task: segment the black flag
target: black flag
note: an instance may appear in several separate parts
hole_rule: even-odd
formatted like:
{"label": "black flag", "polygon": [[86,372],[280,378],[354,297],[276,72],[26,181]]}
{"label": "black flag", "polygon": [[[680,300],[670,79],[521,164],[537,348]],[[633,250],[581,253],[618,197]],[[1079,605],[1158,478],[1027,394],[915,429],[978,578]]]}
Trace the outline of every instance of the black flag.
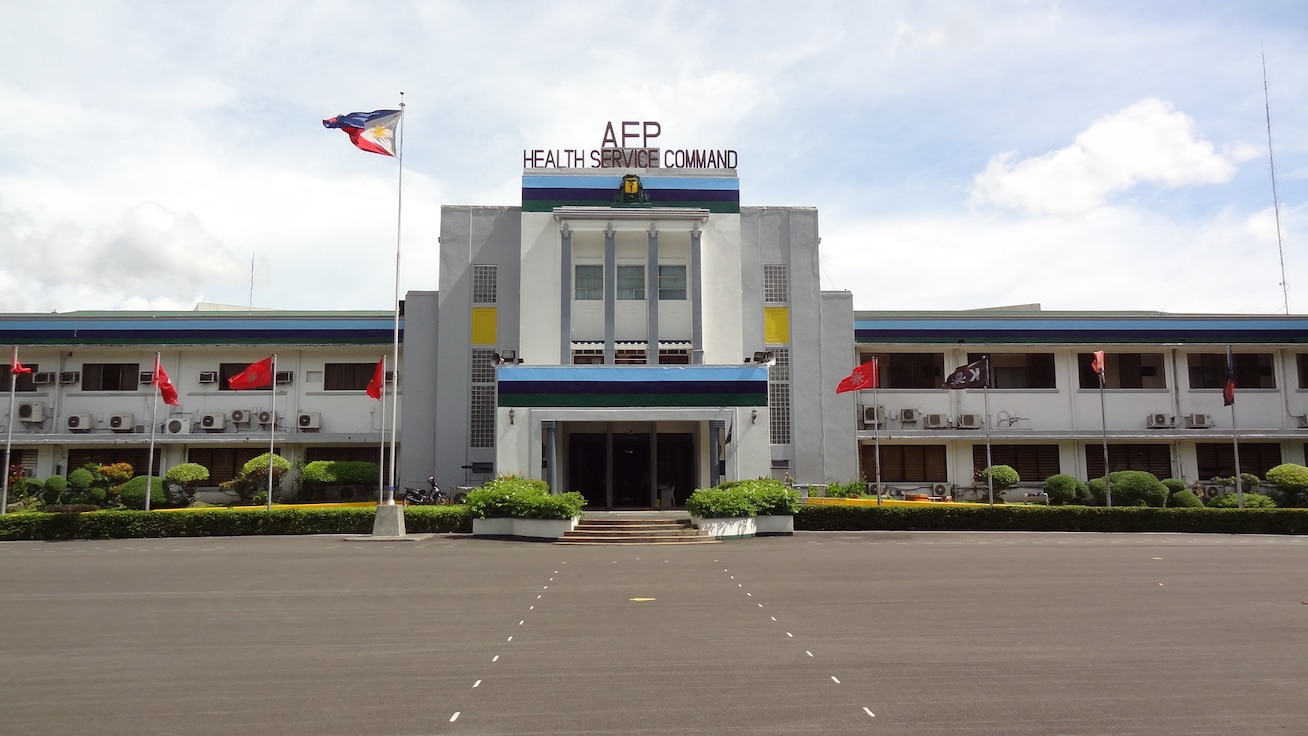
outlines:
{"label": "black flag", "polygon": [[951,373],[945,380],[942,388],[951,389],[986,388],[988,385],[988,379],[987,360],[984,358],[960,367]]}

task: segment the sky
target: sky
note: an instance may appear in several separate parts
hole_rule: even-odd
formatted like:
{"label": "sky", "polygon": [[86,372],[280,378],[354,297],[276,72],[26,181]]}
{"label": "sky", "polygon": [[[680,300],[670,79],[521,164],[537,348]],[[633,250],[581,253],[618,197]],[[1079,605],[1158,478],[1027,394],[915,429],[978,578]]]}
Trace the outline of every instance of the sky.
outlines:
{"label": "sky", "polygon": [[[1307,313],[1308,293],[1308,7],[1299,0],[914,1],[648,0],[345,2],[142,0],[4,0],[0,37],[0,99],[9,133],[0,137],[0,312],[191,309],[199,302],[298,310],[391,310],[394,303],[398,241],[400,291],[437,289],[441,205],[519,205],[524,148],[599,148],[609,122],[658,121],[661,148],[736,149],[742,206],[815,206],[819,212],[822,288],[850,291],[857,310],[951,310],[1039,303],[1045,310],[1139,310],[1187,313]],[[404,93],[403,174],[395,159],[359,151],[321,119],[344,113],[396,107]]]}

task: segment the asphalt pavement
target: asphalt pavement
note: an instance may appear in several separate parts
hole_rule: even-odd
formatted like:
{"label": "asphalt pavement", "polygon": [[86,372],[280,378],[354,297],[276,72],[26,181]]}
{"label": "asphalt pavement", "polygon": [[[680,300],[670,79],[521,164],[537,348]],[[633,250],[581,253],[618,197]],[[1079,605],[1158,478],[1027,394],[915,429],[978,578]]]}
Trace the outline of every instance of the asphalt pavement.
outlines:
{"label": "asphalt pavement", "polygon": [[1128,734],[1171,735],[1308,733],[1308,537],[1118,534],[803,532],[702,546],[579,547],[437,535],[425,541],[356,543],[339,536],[215,538],[0,543],[0,734],[276,734],[280,736],[353,734]]}

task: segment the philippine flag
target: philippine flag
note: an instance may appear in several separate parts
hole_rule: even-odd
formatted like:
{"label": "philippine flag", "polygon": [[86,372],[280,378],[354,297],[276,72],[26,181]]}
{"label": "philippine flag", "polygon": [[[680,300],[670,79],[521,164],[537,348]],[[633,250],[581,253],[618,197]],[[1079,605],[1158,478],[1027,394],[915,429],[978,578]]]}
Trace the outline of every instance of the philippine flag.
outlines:
{"label": "philippine flag", "polygon": [[355,112],[336,116],[322,121],[324,127],[330,129],[340,129],[346,132],[353,144],[363,151],[394,157],[396,153],[396,131],[401,118],[401,110],[378,110],[370,112]]}

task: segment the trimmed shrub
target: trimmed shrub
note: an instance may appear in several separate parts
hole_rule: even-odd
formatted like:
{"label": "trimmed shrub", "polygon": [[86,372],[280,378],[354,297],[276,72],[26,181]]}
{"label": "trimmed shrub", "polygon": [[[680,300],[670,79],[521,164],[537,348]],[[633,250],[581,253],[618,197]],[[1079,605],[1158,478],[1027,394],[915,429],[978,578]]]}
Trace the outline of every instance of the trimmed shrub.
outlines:
{"label": "trimmed shrub", "polygon": [[210,471],[202,465],[195,463],[183,463],[170,468],[163,477],[170,504],[179,507],[189,506],[193,502],[198,487],[210,478]]}
{"label": "trimmed shrub", "polygon": [[[867,490],[867,482],[860,480],[852,480],[844,482],[833,482],[828,484],[826,496],[834,498],[859,498],[865,495]],[[781,487],[786,487],[781,482],[769,479],[759,479],[763,480],[769,480]],[[757,481],[740,481],[736,483],[752,483]],[[723,488],[727,484],[720,484],[718,488]]]}
{"label": "trimmed shrub", "polygon": [[[146,476],[137,476],[124,483],[119,489],[119,497],[124,507],[135,510],[144,510],[144,505],[147,480]],[[167,504],[167,497],[164,490],[163,479],[156,476],[152,476],[148,479],[150,484],[150,502],[151,508],[165,508]]]}
{"label": "trimmed shrub", "polygon": [[377,463],[368,461],[342,461],[320,460],[306,464],[301,472],[301,479],[307,483],[336,484],[366,484],[376,482],[379,477],[379,468]]}
{"label": "trimmed shrub", "polygon": [[118,485],[126,482],[132,478],[134,473],[133,467],[128,463],[113,463],[100,466],[99,473],[102,479],[111,486]]}
{"label": "trimmed shrub", "polygon": [[1287,507],[1302,507],[1308,504],[1308,467],[1291,463],[1287,463],[1271,468],[1266,475],[1266,480],[1275,486],[1275,500],[1278,506]]}
{"label": "trimmed shrub", "polygon": [[[1125,470],[1111,473],[1109,477],[1112,483],[1113,506],[1137,506],[1164,507],[1168,496],[1168,489],[1153,474],[1142,471]],[[1092,479],[1088,485],[1097,505],[1107,505],[1107,493],[1104,478]]]}
{"label": "trimmed shrub", "polygon": [[547,482],[511,476],[499,476],[468,493],[466,507],[472,518],[519,518],[542,519],[569,519],[580,514],[587,501],[580,493],[573,492],[550,494]]}
{"label": "trimmed shrub", "polygon": [[1179,508],[1203,508],[1205,503],[1192,491],[1187,488],[1174,493],[1168,500],[1168,506]]}
{"label": "trimmed shrub", "polygon": [[[1274,500],[1269,495],[1247,492],[1243,494],[1244,509],[1276,508]],[[1231,492],[1220,495],[1208,501],[1207,506],[1211,508],[1224,509],[1238,509],[1240,501],[1238,493]]]}
{"label": "trimmed shrub", "polygon": [[61,494],[67,489],[68,483],[67,479],[62,476],[55,475],[47,478],[42,488],[47,492],[53,492],[57,494]]}
{"label": "trimmed shrub", "polygon": [[992,481],[994,491],[1002,491],[1020,482],[1020,477],[1016,470],[1010,466],[1001,464],[988,467],[976,472],[976,479],[979,485],[985,487],[987,492]]}
{"label": "trimmed shrub", "polygon": [[753,517],[758,513],[752,495],[740,486],[726,488],[696,489],[685,502],[685,508],[691,515],[703,518],[730,518]]}
{"label": "trimmed shrub", "polygon": [[1048,496],[1050,505],[1064,505],[1081,502],[1088,498],[1088,489],[1086,484],[1073,476],[1066,474],[1056,474],[1046,479],[1043,485],[1043,489]]}
{"label": "trimmed shrub", "polygon": [[95,473],[84,467],[71,471],[68,476],[68,484],[74,491],[79,492],[84,491],[92,486],[95,480]]}

